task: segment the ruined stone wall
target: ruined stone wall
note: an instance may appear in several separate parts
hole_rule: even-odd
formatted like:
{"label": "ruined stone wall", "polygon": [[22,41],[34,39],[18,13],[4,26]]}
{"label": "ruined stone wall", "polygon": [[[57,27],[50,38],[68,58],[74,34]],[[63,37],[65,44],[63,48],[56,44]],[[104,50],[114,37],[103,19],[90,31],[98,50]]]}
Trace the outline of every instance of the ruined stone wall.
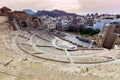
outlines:
{"label": "ruined stone wall", "polygon": [[11,30],[11,25],[10,24],[6,22],[7,23],[4,23],[0,24],[0,33],[1,35],[8,34]]}
{"label": "ruined stone wall", "polygon": [[42,29],[46,28],[46,25],[44,25],[40,22],[42,21],[37,18],[35,20],[34,17],[25,13],[21,11],[17,11],[13,12],[10,12],[6,14],[3,14],[7,16],[4,16],[2,14],[2,17],[0,17],[0,22],[2,23],[7,21],[12,27],[12,30],[16,30],[23,29],[23,31],[25,27],[31,29],[35,28],[38,29]]}
{"label": "ruined stone wall", "polygon": [[0,16],[0,24],[5,22],[8,21],[8,17],[6,16]]}
{"label": "ruined stone wall", "polygon": [[118,36],[116,33],[114,33],[116,26],[115,24],[110,24],[112,25],[108,25],[110,26],[106,28],[103,40],[103,46],[104,48],[113,49],[115,45],[116,40],[117,42]]}
{"label": "ruined stone wall", "polygon": [[115,29],[114,33],[116,33],[120,34],[120,25],[117,25]]}
{"label": "ruined stone wall", "polygon": [[21,28],[22,28],[22,22],[24,22],[28,25],[25,27],[34,27],[35,25],[33,20],[32,22],[32,16],[28,15],[29,14],[19,13],[15,13],[14,15],[16,20]]}
{"label": "ruined stone wall", "polygon": [[9,23],[9,19],[7,15],[5,14],[1,14],[0,17],[0,33],[6,34],[7,33],[11,31],[12,29],[12,27]]}

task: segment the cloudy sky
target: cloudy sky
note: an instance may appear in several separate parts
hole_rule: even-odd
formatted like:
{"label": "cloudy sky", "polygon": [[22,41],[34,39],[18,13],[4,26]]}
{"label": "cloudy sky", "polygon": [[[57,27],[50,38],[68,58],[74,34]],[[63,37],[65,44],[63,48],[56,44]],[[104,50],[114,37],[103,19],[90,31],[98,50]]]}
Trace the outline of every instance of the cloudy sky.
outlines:
{"label": "cloudy sky", "polygon": [[57,9],[64,10],[70,12],[74,12],[80,14],[94,13],[98,12],[96,13],[116,13],[116,14],[120,13],[120,0],[0,0],[0,7],[5,6],[12,8],[14,10],[30,9],[37,10],[50,10]]}

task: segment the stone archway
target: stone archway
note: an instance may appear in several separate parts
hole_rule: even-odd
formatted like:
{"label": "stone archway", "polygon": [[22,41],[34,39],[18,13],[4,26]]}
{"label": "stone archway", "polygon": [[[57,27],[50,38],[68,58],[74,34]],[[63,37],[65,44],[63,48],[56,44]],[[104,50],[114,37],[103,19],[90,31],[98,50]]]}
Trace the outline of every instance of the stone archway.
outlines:
{"label": "stone archway", "polygon": [[21,27],[27,27],[27,22],[26,21],[22,21],[21,23]]}

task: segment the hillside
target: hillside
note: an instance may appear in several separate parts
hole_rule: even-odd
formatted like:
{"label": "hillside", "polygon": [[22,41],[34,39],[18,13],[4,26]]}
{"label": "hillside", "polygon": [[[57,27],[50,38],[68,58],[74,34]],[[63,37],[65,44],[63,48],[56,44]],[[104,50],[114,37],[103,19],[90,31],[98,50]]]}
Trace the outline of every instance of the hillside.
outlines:
{"label": "hillside", "polygon": [[27,13],[28,14],[36,16],[40,16],[47,15],[52,17],[61,16],[77,16],[77,14],[73,13],[69,13],[61,10],[57,10],[57,9],[51,11],[43,10],[40,11],[39,9],[36,13],[29,9],[24,9],[23,11]]}

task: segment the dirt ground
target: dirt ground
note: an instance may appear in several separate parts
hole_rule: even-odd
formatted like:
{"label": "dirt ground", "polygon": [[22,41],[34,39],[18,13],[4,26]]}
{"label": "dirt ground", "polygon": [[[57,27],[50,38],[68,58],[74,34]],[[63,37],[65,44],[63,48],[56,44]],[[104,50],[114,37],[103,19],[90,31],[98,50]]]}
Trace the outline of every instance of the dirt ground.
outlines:
{"label": "dirt ground", "polygon": [[[11,56],[6,54],[9,54],[9,52],[4,50],[2,51],[0,51],[0,57],[1,55],[0,60],[0,80],[120,80],[120,78],[116,78],[108,76],[105,76],[101,77],[97,76],[90,74],[92,75],[78,74],[71,74],[63,71],[59,71],[58,67],[56,67],[56,69],[54,69],[55,68],[54,66],[53,68],[45,67],[44,64],[45,62],[48,63],[48,61],[42,61],[41,59],[41,62],[30,61],[30,59],[29,61],[30,57],[29,58],[28,60],[24,60],[24,59],[22,60],[19,56],[17,59],[14,57],[11,57],[12,55]],[[2,63],[1,64],[1,60],[4,58],[8,61],[3,61],[4,63],[8,63],[7,65],[6,65]],[[13,61],[9,63],[8,62],[9,62],[9,58],[7,57],[10,57],[10,61],[11,59],[12,58],[13,60]],[[49,63],[52,64],[54,63]],[[92,67],[91,70],[93,69]],[[97,69],[99,69],[98,67]],[[101,68],[102,70],[102,67]]]}

